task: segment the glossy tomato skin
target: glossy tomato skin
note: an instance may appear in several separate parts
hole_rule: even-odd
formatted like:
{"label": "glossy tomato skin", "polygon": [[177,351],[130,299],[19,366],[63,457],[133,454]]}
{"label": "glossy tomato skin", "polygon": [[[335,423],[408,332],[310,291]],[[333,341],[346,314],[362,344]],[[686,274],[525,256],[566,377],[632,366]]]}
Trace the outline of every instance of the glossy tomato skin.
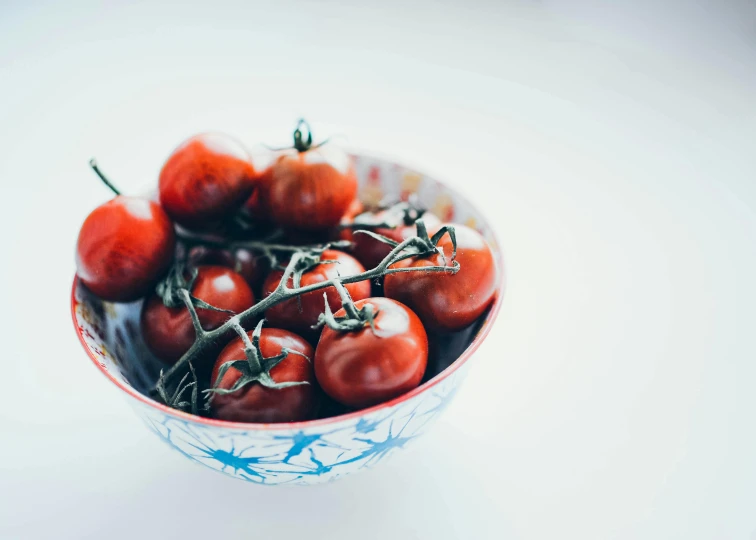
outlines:
{"label": "glossy tomato skin", "polygon": [[[326,327],[322,332],[315,354],[315,373],[320,386],[331,398],[349,407],[364,408],[392,399],[411,390],[420,384],[428,362],[428,338],[420,319],[406,306],[389,298],[375,297],[354,302],[357,308],[361,308],[367,303],[373,304],[377,310],[375,321],[375,332],[368,326],[355,332],[338,332]],[[341,316],[345,314],[343,309],[334,315]]]}
{"label": "glossy tomato skin", "polygon": [[119,302],[134,301],[146,295],[169,266],[174,255],[176,240],[173,224],[167,215],[157,203],[141,198],[120,195],[95,209],[86,219],[80,231],[77,243],[76,258],[77,273],[82,282],[95,294],[106,301]]}
{"label": "glossy tomato skin", "polygon": [[[395,299],[409,306],[420,318],[428,330],[455,331],[467,327],[480,317],[494,299],[496,292],[496,264],[492,251],[483,237],[476,231],[465,226],[455,224],[457,244],[456,260],[461,267],[457,273],[417,271],[389,274],[384,277],[384,292],[387,297]],[[399,268],[433,266],[444,266],[444,261],[439,253],[426,257],[413,257],[394,264],[389,268]],[[437,245],[442,247],[447,260],[452,256],[452,244],[448,235],[444,235]]]}
{"label": "glossy tomato skin", "polygon": [[250,196],[258,176],[252,164],[249,154],[243,146],[231,137],[219,134],[202,134],[190,138],[174,151],[163,166],[159,179],[159,199],[168,214],[179,224],[193,230],[206,230],[215,228],[218,222],[237,211]]}
{"label": "glossy tomato skin", "polygon": [[[314,355],[313,347],[300,336],[285,330],[263,327],[260,338],[260,350],[265,358],[278,356],[284,348],[299,352],[307,357],[291,353],[270,371],[270,375],[276,383],[307,381],[307,384],[278,389],[265,387],[256,382],[249,384],[234,393],[222,395],[218,393],[212,397],[211,408],[214,417],[223,420],[239,422],[262,423],[292,422],[312,419],[317,411],[317,387],[312,363]],[[211,380],[215,387],[220,368],[225,362],[245,359],[244,346],[241,339],[237,337],[222,350],[214,365]],[[232,388],[241,375],[237,369],[230,368],[224,375],[218,387],[226,389]],[[253,331],[249,331],[248,335],[252,338]]]}
{"label": "glossy tomato skin", "polygon": [[[154,293],[144,304],[141,316],[142,334],[147,345],[157,357],[167,363],[171,364],[178,360],[194,343],[196,336],[187,307],[172,308],[165,306],[161,298]],[[254,304],[254,296],[249,286],[240,275],[227,268],[219,266],[198,266],[198,275],[191,292],[193,296],[217,308],[230,310],[236,313],[243,311]],[[201,308],[196,309],[204,330],[212,330],[222,325],[230,316],[229,314]]]}
{"label": "glossy tomato skin", "polygon": [[[265,317],[272,326],[287,328],[304,335],[310,336],[312,332],[311,326],[317,324],[319,315],[323,313],[325,304],[323,296],[324,291],[327,296],[329,305],[333,311],[341,308],[341,300],[335,288],[331,286],[324,289],[310,292],[299,296],[301,303],[301,310],[296,298],[289,299],[268,309]],[[305,286],[326,281],[338,276],[347,277],[364,272],[364,267],[353,257],[343,252],[336,250],[325,250],[322,255],[322,260],[335,260],[339,263],[328,263],[320,264],[303,274],[301,280],[301,286]],[[369,280],[345,285],[353,300],[357,300],[369,297],[371,289]],[[267,297],[275,290],[283,275],[283,271],[275,270],[270,273],[263,284],[263,296]],[[293,279],[287,284],[293,288]]]}
{"label": "glossy tomato skin", "polygon": [[[354,234],[355,228],[342,230],[342,238],[354,242],[351,251],[355,256],[366,268],[371,269],[379,265],[391,251],[392,247],[366,234]],[[399,243],[409,238],[416,236],[416,227],[414,223],[409,225],[401,224],[393,228],[369,228],[369,231],[382,235]],[[422,215],[428,232],[431,236],[438,231],[441,225],[440,219],[432,213],[427,212]],[[383,210],[370,215],[370,222],[378,224],[386,221],[392,217],[387,211]]]}
{"label": "glossy tomato skin", "polygon": [[288,229],[311,230],[325,230],[337,225],[355,198],[357,191],[357,178],[350,158],[346,153],[334,146],[326,145],[301,152],[293,151],[282,152],[261,175],[259,187],[246,205],[250,214],[271,219],[275,224]]}

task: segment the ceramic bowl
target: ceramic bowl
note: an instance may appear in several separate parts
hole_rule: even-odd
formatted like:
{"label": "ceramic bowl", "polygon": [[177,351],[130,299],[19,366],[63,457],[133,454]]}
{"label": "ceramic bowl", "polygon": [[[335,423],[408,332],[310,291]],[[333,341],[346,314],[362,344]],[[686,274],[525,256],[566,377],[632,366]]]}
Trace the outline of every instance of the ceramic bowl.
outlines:
{"label": "ceramic bowl", "polygon": [[449,403],[466,375],[470,358],[488,334],[501,305],[503,293],[503,268],[499,248],[490,226],[472,204],[440,181],[390,161],[363,155],[353,155],[360,186],[360,198],[367,203],[403,199],[414,193],[421,204],[444,220],[465,224],[480,231],[491,245],[497,257],[499,291],[491,308],[472,328],[434,340],[427,375],[420,386],[407,394],[370,408],[337,416],[304,422],[276,424],[244,424],[197,417],[167,407],[142,394],[156,378],[160,365],[144,347],[139,330],[139,312],[142,303],[118,304],[103,302],[74,280],[72,295],[72,313],[75,329],[88,356],[113,385],[121,391],[148,427],[178,453],[195,462],[233,477],[260,484],[309,484],[327,481],[376,464],[423,433]]}

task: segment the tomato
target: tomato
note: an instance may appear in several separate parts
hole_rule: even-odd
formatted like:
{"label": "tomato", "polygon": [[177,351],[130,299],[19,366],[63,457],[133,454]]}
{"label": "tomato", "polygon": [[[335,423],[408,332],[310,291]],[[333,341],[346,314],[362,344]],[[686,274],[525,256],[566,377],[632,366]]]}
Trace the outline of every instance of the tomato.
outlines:
{"label": "tomato", "polygon": [[[296,332],[308,335],[312,334],[311,327],[317,323],[319,315],[324,312],[324,303],[323,292],[327,295],[329,305],[333,311],[341,307],[341,300],[335,288],[331,286],[324,289],[310,292],[299,296],[299,303],[297,298],[292,298],[269,308],[266,312],[266,318],[271,325],[290,329]],[[318,264],[301,275],[301,287],[329,280],[340,275],[346,277],[363,273],[365,268],[353,257],[343,252],[336,250],[325,250],[322,255],[321,260],[334,260],[339,262]],[[369,298],[371,289],[369,280],[344,285],[354,300]],[[263,284],[263,296],[268,296],[275,290],[283,276],[283,271],[275,270],[270,273]],[[288,283],[288,287],[294,287],[293,278]]]}
{"label": "tomato", "polygon": [[325,229],[337,225],[357,193],[357,182],[356,175],[348,155],[334,147],[325,146],[317,149],[294,153],[286,153],[278,157],[264,176],[268,178],[260,194],[272,221],[280,226],[298,229]]}
{"label": "tomato", "polygon": [[201,134],[188,139],[172,153],[162,168],[159,179],[159,199],[168,214],[178,223],[190,229],[212,229],[220,221],[237,211],[249,197],[254,187],[257,175],[246,149],[231,137],[219,134]]}
{"label": "tomato", "polygon": [[[264,358],[276,357],[285,348],[301,354],[289,353],[287,357],[270,370],[270,375],[275,383],[296,382],[303,381],[309,383],[281,388],[268,388],[257,382],[252,382],[229,394],[213,394],[211,402],[211,410],[215,418],[231,421],[261,423],[288,422],[307,420],[315,415],[317,403],[317,389],[312,362],[314,354],[312,346],[299,336],[285,330],[270,328],[263,328],[260,335],[259,348]],[[211,379],[214,387],[217,383],[220,367],[226,362],[245,359],[244,346],[241,338],[237,337],[225,347],[218,357],[214,365]],[[226,371],[217,387],[230,390],[241,377],[241,372],[232,367]],[[253,331],[249,331],[248,334],[252,340]]]}
{"label": "tomato", "polygon": [[[258,188],[247,203],[247,210],[255,217],[268,218],[283,228],[309,230],[327,229],[337,225],[355,198],[357,191],[357,179],[351,159],[343,150],[331,144],[313,145],[309,127],[304,121],[300,121],[294,133],[294,148],[280,151],[271,164],[260,176]],[[303,134],[302,127],[307,127]]]}
{"label": "tomato", "polygon": [[[355,301],[355,307],[360,309],[370,302],[377,311],[374,321],[375,331],[367,324],[359,330],[342,332],[324,327],[316,348],[314,365],[316,378],[323,390],[333,399],[347,406],[358,408],[368,407],[394,398],[418,386],[426,369],[428,358],[428,338],[419,317],[406,306],[392,299],[377,297]],[[345,315],[345,310],[341,309],[333,315],[337,317]]]}
{"label": "tomato", "polygon": [[[157,294],[153,294],[144,304],[141,316],[141,326],[145,342],[156,356],[167,363],[175,363],[194,343],[196,336],[188,309],[184,306],[172,308],[166,306]],[[191,290],[193,296],[217,308],[239,313],[252,306],[255,300],[252,291],[242,276],[227,268],[219,266],[199,266],[197,277]],[[231,316],[227,313],[197,307],[197,313],[204,329],[211,330],[218,328]]]}
{"label": "tomato", "polygon": [[[420,318],[427,329],[450,331],[459,330],[473,323],[488,308],[496,293],[496,265],[492,251],[485,240],[478,232],[463,225],[454,225],[457,243],[456,261],[461,265],[456,275],[448,272],[428,272],[418,271],[389,274],[384,277],[384,292],[387,297],[395,299],[409,306]],[[443,249],[446,260],[438,253],[420,257],[412,257],[393,264],[390,268],[443,266],[452,259],[452,243],[448,235],[444,235],[437,245]]]}
{"label": "tomato", "polygon": [[[416,229],[414,220],[403,221],[402,216],[389,209],[361,215],[359,219],[367,225],[364,229],[386,237],[400,243],[409,238],[416,236]],[[392,246],[365,234],[353,234],[360,227],[350,227],[342,231],[341,238],[353,242],[351,251],[355,256],[366,268],[371,269],[377,267],[392,250]],[[442,222],[433,213],[425,212],[422,216],[429,234],[433,235],[440,227]],[[371,224],[381,224],[381,222],[397,226],[390,228],[370,227]]]}
{"label": "tomato", "polygon": [[120,195],[95,209],[86,219],[80,231],[77,243],[76,258],[77,273],[82,282],[94,293],[104,300],[116,302],[134,301],[145,295],[167,269],[174,255],[176,239],[173,224],[167,215],[157,203],[141,198]]}
{"label": "tomato", "polygon": [[253,289],[261,283],[265,270],[265,262],[262,257],[257,257],[250,251],[246,249],[237,249],[233,251],[222,249],[203,247],[205,246],[195,246],[190,253],[190,260],[196,265],[214,265],[229,268],[240,274]]}

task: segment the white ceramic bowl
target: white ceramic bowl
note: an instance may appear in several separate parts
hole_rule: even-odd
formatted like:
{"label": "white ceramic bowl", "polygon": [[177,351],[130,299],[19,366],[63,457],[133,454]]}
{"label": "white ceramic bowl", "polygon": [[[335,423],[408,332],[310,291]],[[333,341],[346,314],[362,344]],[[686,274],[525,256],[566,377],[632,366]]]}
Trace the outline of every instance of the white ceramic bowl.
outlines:
{"label": "white ceramic bowl", "polygon": [[234,477],[261,484],[308,484],[327,481],[375,464],[422,433],[449,403],[466,374],[470,358],[488,333],[501,305],[503,294],[503,266],[497,241],[488,223],[472,204],[439,181],[398,164],[366,155],[353,155],[360,186],[360,198],[367,203],[403,198],[415,193],[420,204],[439,216],[442,220],[465,224],[479,230],[492,246],[497,259],[499,289],[494,303],[479,323],[467,330],[444,338],[443,349],[448,352],[429,364],[427,380],[416,389],[390,401],[370,408],[333,417],[303,422],[275,424],[243,424],[198,417],[169,408],[140,393],[155,379],[159,366],[146,351],[141,340],[138,318],[141,301],[130,304],[113,304],[100,301],[74,279],[72,295],[72,312],[75,328],[87,354],[111,382],[127,396],[129,402],[148,427],[175,450],[191,460]]}

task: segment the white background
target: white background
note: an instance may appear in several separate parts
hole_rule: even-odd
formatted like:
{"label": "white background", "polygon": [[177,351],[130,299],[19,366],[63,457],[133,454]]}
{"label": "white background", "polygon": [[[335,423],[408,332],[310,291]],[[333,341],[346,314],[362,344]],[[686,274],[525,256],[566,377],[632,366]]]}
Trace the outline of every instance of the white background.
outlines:
{"label": "white background", "polygon": [[[0,0],[0,258],[2,357],[0,392],[0,539],[262,538],[541,539],[756,539],[756,44],[754,4],[710,0],[684,1],[334,2],[29,2]],[[171,452],[138,421],[116,389],[94,369],[78,344],[68,316],[75,237],[86,214],[109,196],[86,166],[91,155],[126,192],[137,192],[154,184],[165,155],[186,136],[209,128],[229,132],[250,143],[285,144],[297,116],[306,114],[321,137],[344,132],[351,146],[390,155],[448,179],[478,203],[498,228],[505,251],[509,288],[502,315],[453,405],[429,434],[375,470],[314,488],[258,488],[203,469]]]}

